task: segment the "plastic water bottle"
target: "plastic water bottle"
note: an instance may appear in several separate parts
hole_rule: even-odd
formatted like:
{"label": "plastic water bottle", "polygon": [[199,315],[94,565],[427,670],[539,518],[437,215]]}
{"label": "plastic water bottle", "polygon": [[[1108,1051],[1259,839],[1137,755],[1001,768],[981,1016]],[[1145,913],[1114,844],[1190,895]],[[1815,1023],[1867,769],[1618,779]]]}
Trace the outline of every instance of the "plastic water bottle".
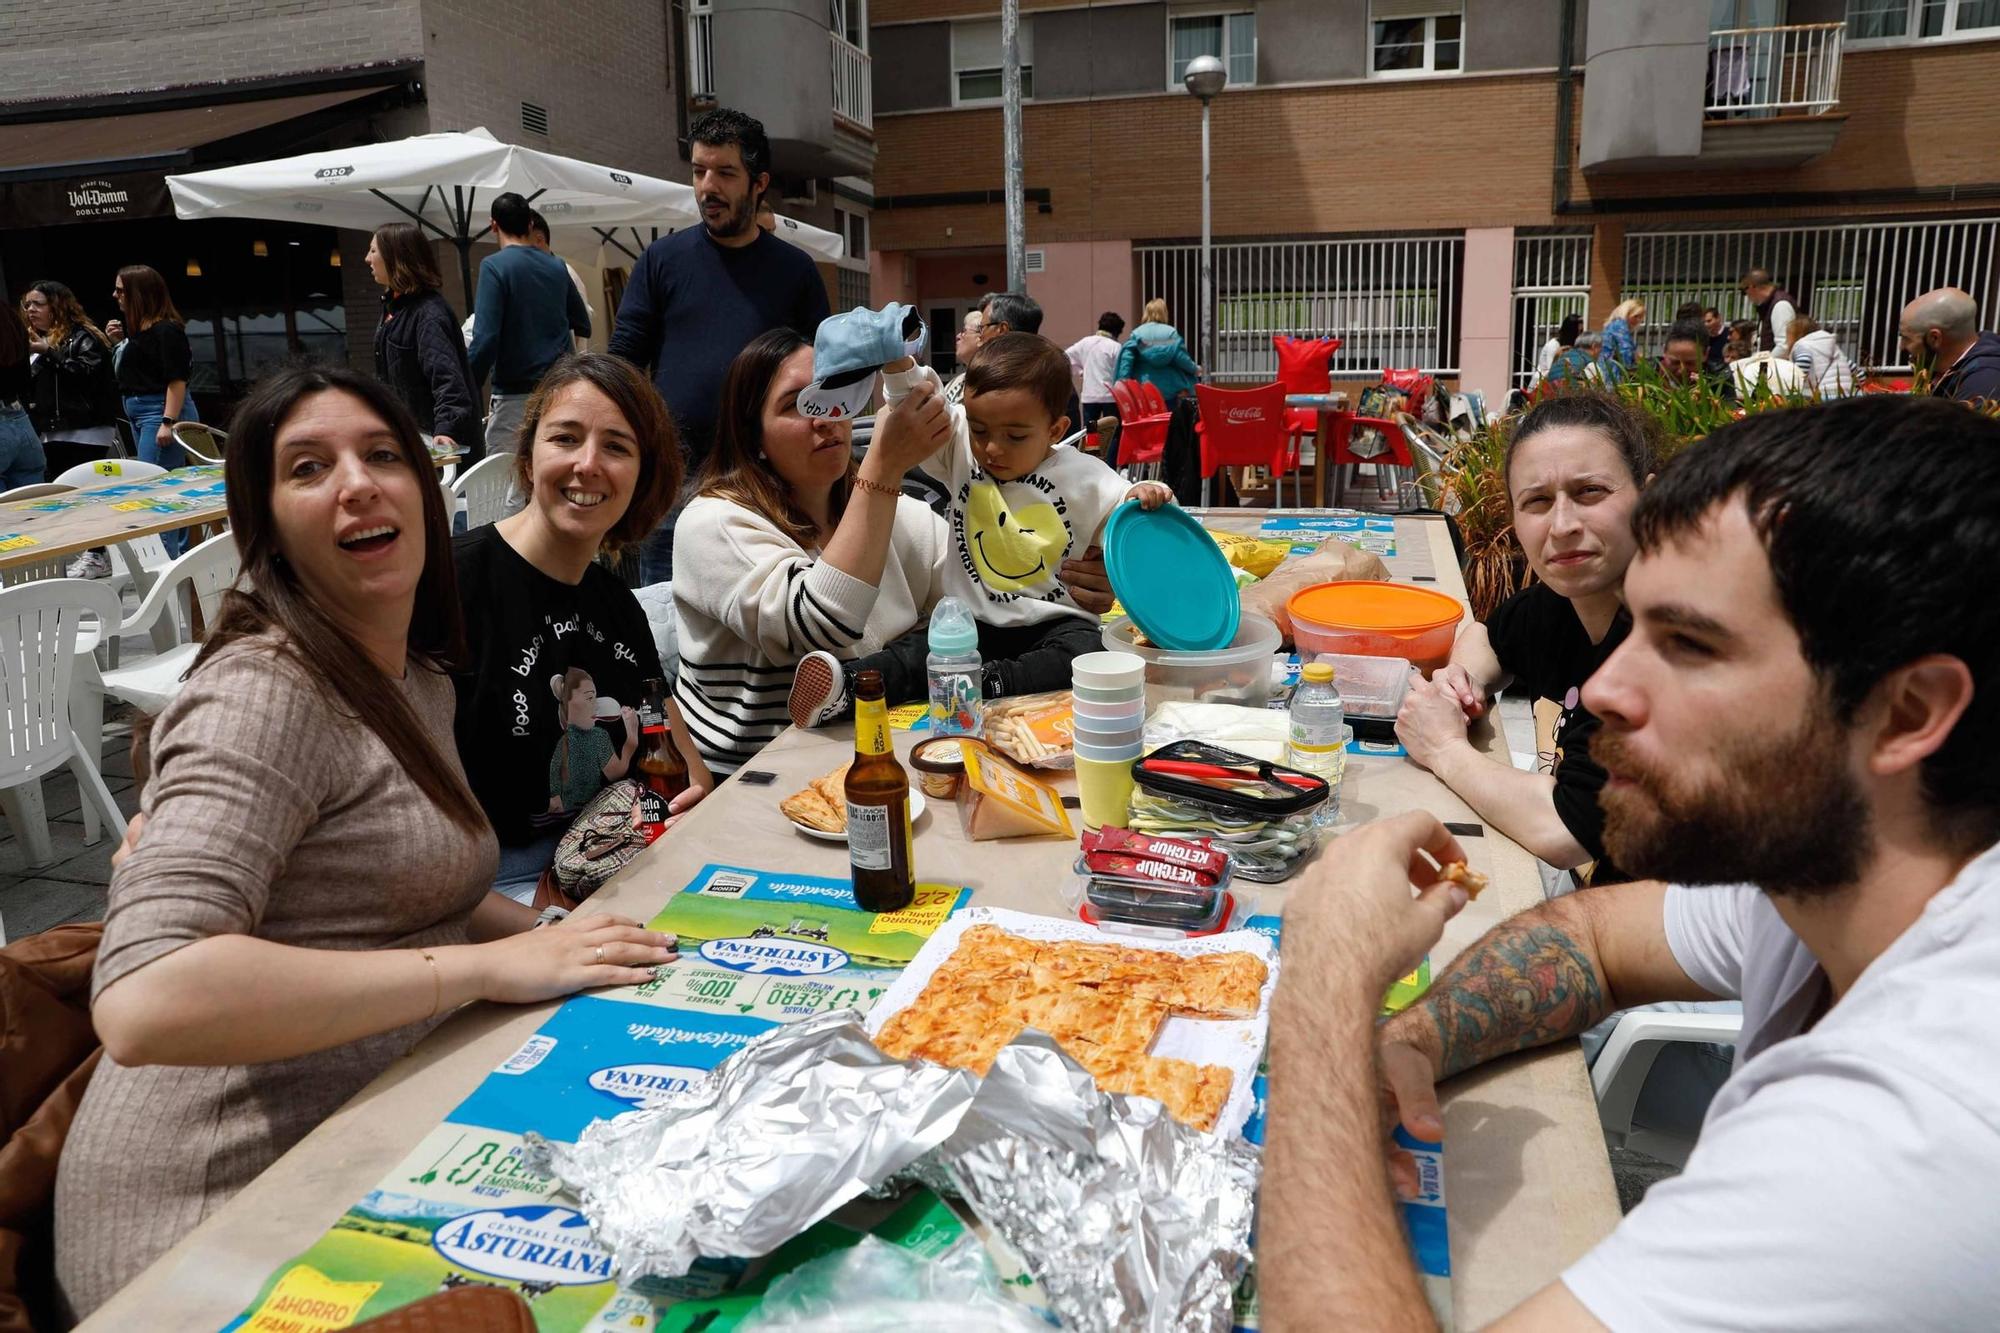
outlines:
{"label": "plastic water bottle", "polygon": [[979,735],[982,729],[983,663],[978,647],[977,627],[969,609],[957,598],[945,597],[936,606],[929,625],[927,667],[930,729],[934,735]]}
{"label": "plastic water bottle", "polygon": [[1327,779],[1331,790],[1326,801],[1314,814],[1315,823],[1325,826],[1339,817],[1339,790],[1345,762],[1345,729],[1344,708],[1330,664],[1314,663],[1305,666],[1289,707],[1289,738],[1286,757],[1289,766]]}

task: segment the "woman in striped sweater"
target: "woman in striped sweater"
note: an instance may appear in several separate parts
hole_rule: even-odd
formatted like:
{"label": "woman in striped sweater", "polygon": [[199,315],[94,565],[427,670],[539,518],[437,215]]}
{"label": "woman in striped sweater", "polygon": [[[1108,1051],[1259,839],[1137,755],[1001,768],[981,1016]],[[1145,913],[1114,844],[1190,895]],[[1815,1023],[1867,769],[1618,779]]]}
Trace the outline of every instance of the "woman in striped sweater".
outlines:
{"label": "woman in striped sweater", "polygon": [[812,379],[813,347],[787,328],[755,338],[733,362],[723,386],[715,442],[677,527],[674,593],[682,661],[674,692],[687,726],[712,772],[732,773],[788,725],[787,700],[798,661],[817,649],[845,659],[872,652],[923,623],[938,594],[947,545],[944,524],[925,504],[900,494],[901,477],[948,439],[950,424],[941,398],[927,391],[881,413],[866,458],[853,462],[849,422],[807,419],[797,409],[797,397]]}

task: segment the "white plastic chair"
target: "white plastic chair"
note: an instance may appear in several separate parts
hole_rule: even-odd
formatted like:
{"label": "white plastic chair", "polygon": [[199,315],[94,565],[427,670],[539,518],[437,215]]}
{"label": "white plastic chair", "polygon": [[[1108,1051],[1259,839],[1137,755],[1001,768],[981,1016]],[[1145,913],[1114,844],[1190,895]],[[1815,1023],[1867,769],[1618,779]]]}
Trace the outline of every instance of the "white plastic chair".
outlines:
{"label": "white plastic chair", "polygon": [[[142,599],[172,558],[158,534],[118,540],[110,544],[113,568],[112,585],[120,589],[129,585]],[[58,476],[57,483],[65,483],[72,488],[110,483],[116,481],[134,482],[145,481],[165,474],[167,469],[157,464],[136,460],[106,459],[77,464]]]}
{"label": "white plastic chair", "polygon": [[0,590],[0,704],[5,729],[0,731],[0,805],[28,852],[29,863],[39,867],[55,859],[39,782],[60,765],[67,765],[77,778],[86,843],[95,843],[104,827],[121,832],[125,821],[94,760],[73,727],[70,703],[78,663],[95,664],[83,642],[85,622],[93,618],[100,624],[114,623],[121,609],[115,592],[90,580],[50,579]]}
{"label": "white plastic chair", "polygon": [[1684,1013],[1640,1009],[1623,1013],[1590,1070],[1606,1140],[1612,1147],[1626,1147],[1676,1165],[1685,1165],[1694,1142],[1663,1134],[1633,1124],[1633,1116],[1657,1057],[1669,1043],[1682,1042],[1734,1045],[1741,1038],[1741,1013]]}
{"label": "white plastic chair", "polygon": [[224,593],[237,582],[241,563],[233,532],[224,532],[195,546],[170,563],[130,617],[117,627],[120,636],[150,631],[164,622],[173,626],[173,643],[165,650],[131,664],[100,670],[93,658],[85,658],[72,686],[72,712],[80,745],[93,763],[101,753],[105,694],[120,698],[147,712],[157,713],[180,692],[183,677],[199,651],[183,589],[199,607],[204,627],[214,625]]}
{"label": "white plastic chair", "polygon": [[65,484],[57,481],[24,485],[0,492],[0,503],[4,503],[42,497],[66,492],[75,489],[75,485]]}
{"label": "white plastic chair", "polygon": [[513,477],[515,458],[511,453],[490,454],[455,479],[449,490],[455,498],[464,502],[467,530],[490,524],[512,512],[508,499]]}

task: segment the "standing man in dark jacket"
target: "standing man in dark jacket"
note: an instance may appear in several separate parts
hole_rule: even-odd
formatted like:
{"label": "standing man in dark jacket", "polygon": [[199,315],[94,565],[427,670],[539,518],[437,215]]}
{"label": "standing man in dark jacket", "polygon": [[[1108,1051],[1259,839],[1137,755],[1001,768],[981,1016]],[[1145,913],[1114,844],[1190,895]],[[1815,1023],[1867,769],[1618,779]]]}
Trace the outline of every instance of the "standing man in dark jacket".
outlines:
{"label": "standing man in dark jacket", "polygon": [[440,292],[441,278],[432,248],[414,224],[386,224],[374,233],[366,257],[372,276],[384,288],[383,313],[374,338],[376,375],[393,389],[419,423],[442,446],[463,450],[462,467],[477,461],[485,453],[476,393],[457,318]]}
{"label": "standing man in dark jacket", "polygon": [[533,246],[531,234],[533,214],[524,196],[510,191],[494,198],[490,216],[502,249],[480,264],[473,336],[468,359],[476,383],[492,379],[486,435],[487,452],[513,452],[528,397],[551,364],[573,350],[572,335],[588,339],[592,329],[588,308],[562,260]]}
{"label": "standing man in dark jacket", "polygon": [[1968,293],[1951,287],[1931,291],[1910,302],[1901,313],[1898,336],[1913,369],[1930,373],[1929,394],[1971,404],[1987,401],[2000,403],[2000,335],[1977,330],[1977,303]]}
{"label": "standing man in dark jacket", "polygon": [[[710,449],[724,376],[735,357],[753,338],[777,326],[789,326],[809,341],[830,311],[825,285],[809,255],[757,226],[758,204],[770,186],[771,147],[762,123],[736,110],[720,109],[700,115],[689,128],[693,178],[704,225],[665,236],[648,247],[626,287],[608,350],[648,370],[679,427],[691,479]],[[648,584],[671,580],[675,510],[648,541],[642,555],[642,574]]]}

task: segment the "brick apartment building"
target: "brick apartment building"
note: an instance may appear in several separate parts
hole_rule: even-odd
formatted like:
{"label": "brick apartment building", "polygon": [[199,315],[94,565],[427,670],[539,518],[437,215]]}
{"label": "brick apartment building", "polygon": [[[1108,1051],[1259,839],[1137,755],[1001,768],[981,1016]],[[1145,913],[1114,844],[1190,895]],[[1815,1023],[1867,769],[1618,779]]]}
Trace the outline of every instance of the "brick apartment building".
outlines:
{"label": "brick apartment building", "polygon": [[[1273,378],[1272,333],[1327,333],[1347,339],[1335,367],[1365,383],[1384,365],[1421,365],[1496,396],[1525,377],[1536,349],[1567,310],[1599,324],[1622,294],[1647,297],[1653,336],[1683,299],[1746,314],[1735,280],[1750,265],[1770,267],[1862,362],[1896,369],[1895,311],[1912,294],[1948,282],[1968,288],[1993,313],[2000,217],[1999,5],[1989,0],[1344,0],[1021,0],[1029,290],[1049,311],[1045,332],[1063,343],[1082,335],[1107,308],[1134,318],[1142,299],[1165,295],[1192,347],[1199,327],[1200,104],[1179,87],[1186,60],[1204,52],[1224,59],[1231,86],[1212,102],[1216,348],[1202,353],[1216,378],[1249,383]],[[877,146],[872,255],[874,297],[915,301],[941,326],[1005,279],[997,4],[992,0],[871,0]]]}
{"label": "brick apartment building", "polygon": [[[844,234],[866,256],[865,199],[874,158],[866,51],[845,39],[847,15],[819,0],[562,0],[70,0],[60,5],[0,0],[0,287],[9,299],[44,276],[70,283],[97,319],[113,318],[112,276],[122,263],[147,262],[168,278],[196,349],[196,397],[213,415],[265,366],[296,350],[370,366],[379,295],[364,263],[368,234],[298,223],[174,219],[166,175],[432,132],[483,127],[504,141],[671,179],[688,179],[682,138],[689,118],[706,105],[734,104],[764,119],[774,140],[779,212]],[[866,258],[821,266],[831,291],[866,300]],[[442,255],[447,297],[463,310],[454,255]],[[596,280],[630,260],[606,249]],[[612,322],[605,295],[596,296],[600,340]]]}

